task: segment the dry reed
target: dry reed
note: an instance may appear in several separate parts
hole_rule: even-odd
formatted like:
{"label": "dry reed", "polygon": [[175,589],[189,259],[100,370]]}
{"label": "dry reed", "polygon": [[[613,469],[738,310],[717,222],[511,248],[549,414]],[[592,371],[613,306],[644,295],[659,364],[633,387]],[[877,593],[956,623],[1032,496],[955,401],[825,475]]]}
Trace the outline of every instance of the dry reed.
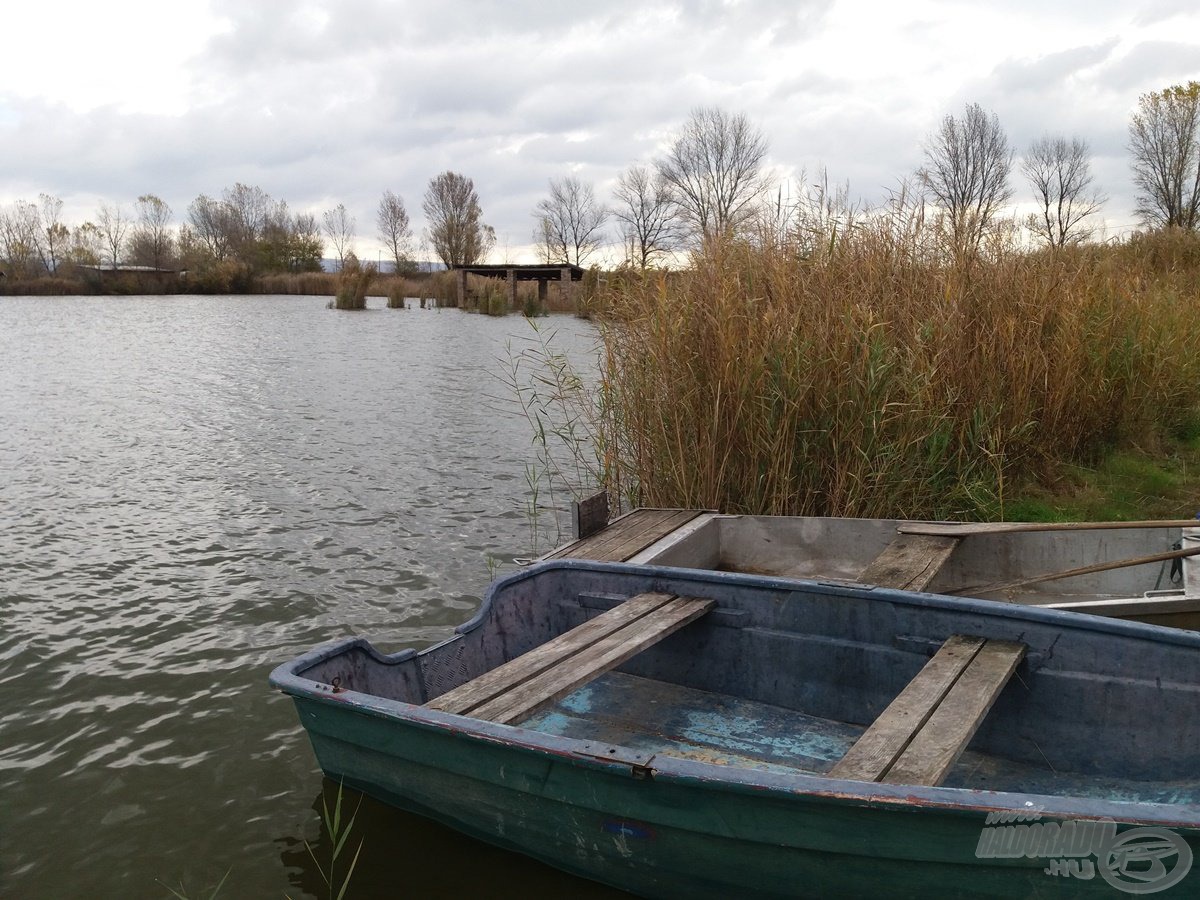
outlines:
{"label": "dry reed", "polygon": [[255,292],[263,294],[331,296],[336,294],[339,278],[339,274],[320,272],[304,272],[302,273],[271,273],[260,276],[255,283]]}
{"label": "dry reed", "polygon": [[1200,269],[1200,239],[1195,235],[1147,236],[1120,246],[1031,253],[1001,241],[968,265],[946,265],[919,219],[873,217],[840,234],[833,228],[801,248],[793,236],[710,246],[685,274],[615,278],[603,299],[601,376],[589,420],[597,452],[596,479],[643,505],[693,507],[759,514],[933,517],[1003,517],[1004,485],[1049,470],[1056,462],[1086,459],[1119,441],[1145,442],[1195,424],[1200,412],[1200,320],[1190,309]]}
{"label": "dry reed", "polygon": [[369,289],[377,273],[375,263],[362,264],[352,255],[347,255],[342,271],[338,275],[335,298],[331,306],[340,310],[362,310],[366,308],[366,298]]}

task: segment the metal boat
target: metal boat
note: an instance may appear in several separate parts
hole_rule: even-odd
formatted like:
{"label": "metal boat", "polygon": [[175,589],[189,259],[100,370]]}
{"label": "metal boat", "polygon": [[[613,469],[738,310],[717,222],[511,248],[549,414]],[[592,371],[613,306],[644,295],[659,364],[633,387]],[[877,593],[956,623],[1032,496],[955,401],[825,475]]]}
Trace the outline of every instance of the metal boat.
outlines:
{"label": "metal boat", "polygon": [[361,637],[319,648],[274,670],[270,683],[293,697],[322,769],[334,779],[482,839],[647,897],[1078,897],[1169,891],[1163,896],[1193,896],[1199,883],[1189,870],[1200,841],[1200,633],[1011,603],[763,575],[570,560],[543,563],[493,584],[477,615],[437,646],[385,655]]}

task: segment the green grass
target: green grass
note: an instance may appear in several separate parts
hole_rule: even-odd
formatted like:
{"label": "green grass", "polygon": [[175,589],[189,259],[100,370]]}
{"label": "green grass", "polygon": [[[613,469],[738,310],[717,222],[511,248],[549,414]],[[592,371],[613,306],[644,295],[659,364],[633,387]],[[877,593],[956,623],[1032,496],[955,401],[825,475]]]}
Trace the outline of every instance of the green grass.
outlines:
{"label": "green grass", "polygon": [[1173,442],[1152,452],[1131,448],[1113,451],[1094,466],[1064,465],[1054,476],[1018,490],[1004,507],[1004,518],[1011,521],[1121,521],[1151,519],[1189,519],[1200,510],[1200,435],[1187,440]]}
{"label": "green grass", "polygon": [[[182,881],[181,881],[177,890],[162,882],[157,882],[164,887],[178,900],[195,900],[188,892]],[[204,896],[203,900],[215,900],[223,887],[229,875],[231,870],[227,870],[225,874],[215,886]]]}
{"label": "green grass", "polygon": [[[325,781],[322,787],[322,812],[321,823],[329,846],[327,863],[323,864],[314,846],[305,839],[304,844],[326,889],[329,900],[345,900],[356,867],[364,844],[364,839],[360,838],[351,858],[347,861],[350,849],[349,844],[362,798],[360,793],[354,812],[348,816],[343,815],[343,785],[338,783],[334,804],[331,810],[326,791],[331,782]],[[218,883],[202,895],[192,895],[180,880],[178,890],[156,879],[157,883],[166,889],[177,900],[215,900],[226,883],[231,870],[227,870]],[[291,900],[290,895],[284,894],[286,900]]]}
{"label": "green grass", "polygon": [[[343,900],[346,894],[363,846],[363,839],[359,840],[352,859],[335,876],[335,866],[344,849],[348,850],[347,843],[353,830],[359,806],[348,819],[343,819],[343,785],[339,782],[332,814],[323,789],[322,796],[322,823],[332,845],[328,861],[328,871],[322,864],[311,844],[305,841],[305,845],[328,891],[328,896],[333,900]],[[361,805],[362,795],[358,797]]]}

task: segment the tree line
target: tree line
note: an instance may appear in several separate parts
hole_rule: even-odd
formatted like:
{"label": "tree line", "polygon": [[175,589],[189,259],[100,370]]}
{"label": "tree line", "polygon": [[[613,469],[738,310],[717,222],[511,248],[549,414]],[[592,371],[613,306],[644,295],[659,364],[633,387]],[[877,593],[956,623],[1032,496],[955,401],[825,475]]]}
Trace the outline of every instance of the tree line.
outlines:
{"label": "tree line", "polygon": [[[826,182],[790,197],[767,171],[768,139],[743,114],[705,106],[694,110],[653,162],[633,164],[620,174],[608,203],[600,202],[593,186],[573,176],[549,180],[549,192],[534,208],[533,242],[542,263],[585,264],[601,247],[619,244],[625,263],[643,269],[718,237],[794,227],[805,217],[854,219],[847,189],[830,190]],[[237,183],[216,197],[202,194],[190,203],[177,228],[171,207],[155,194],[141,195],[130,207],[101,202],[94,219],[73,226],[63,221],[63,200],[47,194],[0,207],[0,254],[6,275],[22,278],[52,276],[79,266],[236,271],[249,278],[258,273],[319,271],[327,246],[341,268],[353,253],[357,222],[342,203],[320,214],[297,213],[259,187]],[[999,214],[1012,202],[1014,162],[1027,183],[1038,210],[1023,223],[1041,241],[1053,248],[1091,240],[1105,197],[1094,180],[1088,144],[1077,136],[1047,135],[1033,142],[1019,160],[997,116],[972,102],[959,115],[946,115],[923,144],[924,164],[914,173],[913,188],[942,217],[946,248],[956,256],[977,253],[990,232],[1005,225]],[[1142,95],[1129,124],[1129,147],[1139,218],[1144,227],[1196,229],[1200,222],[1200,81]],[[495,230],[485,222],[473,179],[448,170],[429,180],[422,200],[425,250],[450,269],[486,260],[496,244]],[[416,238],[403,196],[385,189],[376,210],[376,234],[398,273],[415,269]]]}
{"label": "tree line", "polygon": [[[695,109],[661,156],[649,164],[634,164],[620,175],[609,206],[598,203],[592,187],[573,177],[551,180],[549,194],[536,208],[534,238],[544,261],[583,262],[615,236],[621,243],[626,263],[643,268],[676,251],[693,248],[720,236],[794,232],[817,220],[841,219],[842,226],[851,226],[856,212],[848,198],[848,188],[831,190],[826,179],[790,198],[783,185],[774,185],[766,169],[768,140],[745,116],[707,107]],[[947,114],[923,144],[924,162],[903,189],[918,192],[920,202],[941,216],[944,249],[957,258],[978,253],[986,238],[997,230],[1023,224],[1038,241],[1053,248],[1092,240],[1106,197],[1094,180],[1088,143],[1078,136],[1046,135],[1034,141],[1019,160],[997,116],[970,102],[959,115]],[[1200,83],[1194,81],[1142,95],[1129,126],[1129,147],[1139,220],[1144,227],[1195,229],[1200,225]],[[1014,163],[1025,180],[1037,211],[1018,224],[999,215],[1014,200]]]}
{"label": "tree line", "polygon": [[[357,223],[343,203],[319,214],[293,212],[285,201],[274,198],[259,186],[236,183],[216,197],[202,194],[189,204],[179,227],[173,227],[174,210],[156,194],[141,195],[130,207],[117,203],[101,202],[93,219],[72,226],[64,221],[62,199],[41,193],[36,202],[20,200],[0,208],[0,261],[7,276],[22,279],[61,275],[83,267],[110,268],[135,266],[153,269],[183,269],[202,275],[216,269],[250,276],[267,273],[320,271],[327,248],[342,269],[353,252]],[[482,222],[479,201],[471,180],[449,171],[430,180],[423,205],[427,220],[426,241],[446,266],[463,265],[484,258],[495,244],[494,230]],[[386,189],[377,205],[376,232],[397,273],[416,271],[414,234],[403,197]]]}

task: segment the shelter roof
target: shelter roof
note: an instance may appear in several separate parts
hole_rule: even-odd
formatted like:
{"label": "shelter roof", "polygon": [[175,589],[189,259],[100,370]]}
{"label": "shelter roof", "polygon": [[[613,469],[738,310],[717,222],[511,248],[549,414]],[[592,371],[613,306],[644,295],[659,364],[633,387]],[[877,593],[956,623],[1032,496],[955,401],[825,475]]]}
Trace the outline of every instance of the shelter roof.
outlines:
{"label": "shelter roof", "polygon": [[571,281],[582,281],[585,269],[576,265],[550,265],[542,264],[528,265],[506,264],[491,264],[460,267],[454,271],[464,271],[469,274],[494,278],[507,278],[510,270],[518,281],[563,281],[563,273],[569,271]]}

